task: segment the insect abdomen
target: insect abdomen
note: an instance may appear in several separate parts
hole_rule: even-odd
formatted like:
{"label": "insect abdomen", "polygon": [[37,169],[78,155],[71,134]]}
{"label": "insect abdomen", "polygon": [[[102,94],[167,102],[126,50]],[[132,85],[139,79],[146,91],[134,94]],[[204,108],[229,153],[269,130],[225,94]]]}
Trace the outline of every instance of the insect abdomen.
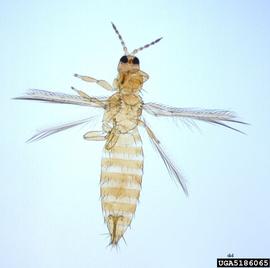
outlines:
{"label": "insect abdomen", "polygon": [[103,149],[101,180],[100,179],[101,186],[101,197],[102,207],[104,215],[104,219],[107,224],[111,239],[111,244],[116,245],[123,235],[130,224],[135,213],[137,204],[140,194],[143,171],[143,154],[141,138],[137,129],[136,129],[127,134],[121,134],[118,139],[115,145],[109,150]]}

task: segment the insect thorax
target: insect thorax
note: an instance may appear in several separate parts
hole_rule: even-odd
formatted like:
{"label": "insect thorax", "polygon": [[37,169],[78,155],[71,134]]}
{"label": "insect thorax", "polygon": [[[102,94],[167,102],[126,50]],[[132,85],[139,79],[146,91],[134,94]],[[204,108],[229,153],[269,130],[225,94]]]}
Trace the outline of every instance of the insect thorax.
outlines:
{"label": "insect thorax", "polygon": [[141,97],[137,94],[126,94],[120,91],[120,92],[116,93],[109,98],[106,109],[103,119],[103,131],[109,132],[113,128],[117,129],[121,133],[127,133],[138,125],[138,121],[140,118],[142,111],[142,101]]}

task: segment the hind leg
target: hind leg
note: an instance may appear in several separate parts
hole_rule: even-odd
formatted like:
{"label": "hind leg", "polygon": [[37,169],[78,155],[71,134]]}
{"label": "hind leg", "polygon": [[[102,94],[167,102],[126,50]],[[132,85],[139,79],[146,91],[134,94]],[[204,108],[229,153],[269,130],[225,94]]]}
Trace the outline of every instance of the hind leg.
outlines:
{"label": "hind leg", "polygon": [[89,141],[102,141],[106,140],[106,133],[105,133],[101,131],[90,131],[86,133],[85,133],[83,137],[85,137],[83,138]]}
{"label": "hind leg", "polygon": [[105,148],[108,150],[112,149],[113,147],[116,143],[119,137],[119,135],[114,127],[109,133],[105,133],[101,131],[90,131],[84,134],[83,138],[86,140],[91,141],[102,141],[106,140]]}
{"label": "hind leg", "polygon": [[113,127],[110,132],[106,135],[106,142],[105,146],[106,150],[111,150],[113,148],[117,141],[119,137],[119,131],[114,127]]}

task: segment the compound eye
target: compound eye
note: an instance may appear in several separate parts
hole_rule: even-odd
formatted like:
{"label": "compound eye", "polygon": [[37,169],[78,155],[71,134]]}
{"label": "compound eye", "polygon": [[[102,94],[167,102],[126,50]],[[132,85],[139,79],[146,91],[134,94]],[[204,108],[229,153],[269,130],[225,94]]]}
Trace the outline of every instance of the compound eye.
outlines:
{"label": "compound eye", "polygon": [[138,64],[139,66],[139,59],[136,57],[134,57],[132,62],[134,63],[132,64]]}
{"label": "compound eye", "polygon": [[120,62],[123,63],[127,63],[128,61],[128,57],[127,56],[123,56],[120,58]]}

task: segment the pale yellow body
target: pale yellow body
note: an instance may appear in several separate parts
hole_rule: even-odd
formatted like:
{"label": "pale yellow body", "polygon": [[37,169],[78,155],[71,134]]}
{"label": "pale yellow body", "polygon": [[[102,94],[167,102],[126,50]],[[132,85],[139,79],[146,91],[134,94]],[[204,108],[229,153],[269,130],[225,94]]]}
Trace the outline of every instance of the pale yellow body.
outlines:
{"label": "pale yellow body", "polygon": [[140,118],[142,111],[142,100],[139,93],[144,81],[147,79],[147,75],[139,70],[139,66],[127,63],[123,65],[120,61],[118,68],[119,73],[114,82],[114,86],[118,91],[107,100],[103,120],[103,130],[106,134],[106,143],[103,152],[101,178],[101,199],[104,218],[111,236],[111,244],[116,245],[123,235],[130,224],[134,215],[140,194],[141,184],[143,172],[143,157],[142,142],[137,127],[140,122]]}

